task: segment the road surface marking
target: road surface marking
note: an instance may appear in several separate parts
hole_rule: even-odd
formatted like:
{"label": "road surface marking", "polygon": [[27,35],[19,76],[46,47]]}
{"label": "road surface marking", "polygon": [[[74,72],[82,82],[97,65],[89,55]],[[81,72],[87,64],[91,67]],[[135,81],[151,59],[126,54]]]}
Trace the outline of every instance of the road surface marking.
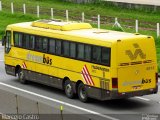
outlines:
{"label": "road surface marking", "polygon": [[104,115],[100,113],[94,111],[84,108],[78,106],[68,103],[55,99],[45,96],[39,94],[29,91],[19,88],[13,86],[0,82],[0,85],[8,87],[19,91],[27,93],[31,95],[37,96],[41,98],[45,99],[58,103],[68,106],[74,108],[78,109],[82,111],[84,111],[88,113],[97,115],[98,116],[112,120],[119,120],[119,119],[106,115]]}
{"label": "road surface marking", "polygon": [[146,98],[140,97],[134,97],[136,98],[147,101],[149,101],[151,100]]}

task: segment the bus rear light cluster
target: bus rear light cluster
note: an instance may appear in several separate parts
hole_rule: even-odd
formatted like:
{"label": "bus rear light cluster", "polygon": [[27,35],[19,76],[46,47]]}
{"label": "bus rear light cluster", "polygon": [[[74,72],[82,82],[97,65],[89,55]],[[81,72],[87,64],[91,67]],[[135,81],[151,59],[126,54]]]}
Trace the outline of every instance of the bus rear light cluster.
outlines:
{"label": "bus rear light cluster", "polygon": [[112,88],[118,88],[118,78],[112,78]]}

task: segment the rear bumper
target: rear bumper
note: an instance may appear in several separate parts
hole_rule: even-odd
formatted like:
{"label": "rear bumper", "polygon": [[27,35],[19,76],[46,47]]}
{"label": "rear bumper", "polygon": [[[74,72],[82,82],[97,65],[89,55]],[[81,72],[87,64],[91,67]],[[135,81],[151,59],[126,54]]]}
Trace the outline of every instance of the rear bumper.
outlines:
{"label": "rear bumper", "polygon": [[152,94],[156,94],[158,91],[158,85],[156,88],[152,89],[148,89],[139,91],[129,92],[123,93],[119,93],[118,90],[111,91],[102,89],[95,88],[87,86],[86,85],[88,95],[89,97],[104,101],[105,100],[117,99],[128,98],[136,96],[140,96]]}
{"label": "rear bumper", "polygon": [[111,97],[112,99],[116,99],[127,98],[136,96],[140,96],[152,94],[156,94],[158,91],[158,87],[155,87],[157,88],[144,90],[131,92],[122,93],[118,93],[118,91],[112,91],[111,93]]}

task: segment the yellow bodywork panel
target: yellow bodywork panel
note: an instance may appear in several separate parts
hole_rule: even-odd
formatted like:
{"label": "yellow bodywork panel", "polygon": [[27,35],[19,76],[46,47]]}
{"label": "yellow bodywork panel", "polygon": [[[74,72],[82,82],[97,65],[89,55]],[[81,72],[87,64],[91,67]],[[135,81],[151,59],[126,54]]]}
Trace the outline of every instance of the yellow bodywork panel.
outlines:
{"label": "yellow bodywork panel", "polygon": [[142,90],[153,88],[157,87],[156,86],[156,78],[157,66],[156,53],[155,46],[153,38],[149,37],[148,38],[141,37],[137,39],[123,40],[125,41],[118,41],[117,43],[118,63],[117,61],[118,71],[117,69],[118,77],[118,88],[119,92],[128,92]]}
{"label": "yellow bodywork panel", "polygon": [[131,66],[122,67],[118,69],[118,83],[119,83],[118,87],[118,91],[121,92],[130,92],[142,90],[153,88],[157,87],[156,86],[155,76],[155,72],[157,68],[156,64],[148,64],[144,65],[138,65],[130,67]]}

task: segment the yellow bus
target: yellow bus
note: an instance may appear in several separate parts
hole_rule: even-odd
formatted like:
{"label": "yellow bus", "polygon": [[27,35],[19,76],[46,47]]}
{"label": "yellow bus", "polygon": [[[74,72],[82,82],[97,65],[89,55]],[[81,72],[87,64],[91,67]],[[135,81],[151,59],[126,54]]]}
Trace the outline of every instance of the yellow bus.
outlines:
{"label": "yellow bus", "polygon": [[39,20],[35,21],[13,24],[7,26],[5,35],[2,42],[5,47],[5,65],[6,73],[11,75],[18,76],[20,82],[25,83],[28,81],[32,81],[51,86],[64,90],[67,97],[74,98],[76,94],[82,102],[87,102],[88,98],[94,98],[99,100],[103,100],[125,98],[136,96],[140,96],[157,93],[158,89],[157,64],[155,44],[153,37],[144,35],[127,33],[101,29],[92,28],[92,27],[89,23],[67,22],[59,20]]}

